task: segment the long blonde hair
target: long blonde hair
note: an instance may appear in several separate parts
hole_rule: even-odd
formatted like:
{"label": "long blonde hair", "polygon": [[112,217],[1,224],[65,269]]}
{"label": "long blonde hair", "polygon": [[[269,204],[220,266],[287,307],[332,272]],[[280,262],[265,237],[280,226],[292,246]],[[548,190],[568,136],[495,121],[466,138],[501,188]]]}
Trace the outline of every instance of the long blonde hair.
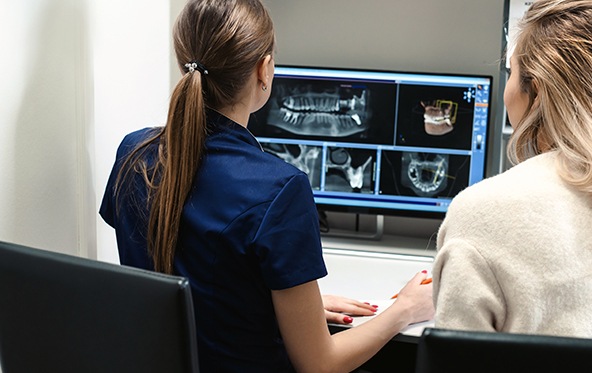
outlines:
{"label": "long blonde hair", "polygon": [[[127,157],[118,176],[117,190],[121,192],[121,186],[133,172],[143,175],[148,191],[149,214],[146,233],[148,248],[156,271],[171,273],[183,208],[194,181],[195,176],[205,150],[205,140],[207,135],[206,108],[223,108],[235,104],[238,96],[259,62],[267,55],[273,53],[275,41],[273,24],[267,11],[259,0],[189,0],[176,21],[173,31],[173,40],[178,65],[184,74],[174,89],[170,101],[167,122],[164,128],[141,144]],[[149,144],[158,143],[158,156],[155,164],[150,168],[143,157]],[[200,66],[194,70],[190,63]]]}
{"label": "long blonde hair", "polygon": [[540,0],[534,2],[521,21],[514,55],[520,71],[520,85],[522,90],[529,95],[529,103],[525,115],[515,128],[508,150],[508,155],[513,162],[517,163],[548,150],[557,150],[559,159],[558,168],[560,176],[568,183],[585,192],[592,194],[592,0]]}

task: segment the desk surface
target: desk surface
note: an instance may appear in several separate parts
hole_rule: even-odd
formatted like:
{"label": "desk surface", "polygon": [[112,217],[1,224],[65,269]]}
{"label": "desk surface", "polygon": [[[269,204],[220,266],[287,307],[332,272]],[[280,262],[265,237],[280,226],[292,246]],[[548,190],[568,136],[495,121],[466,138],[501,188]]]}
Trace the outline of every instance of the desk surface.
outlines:
{"label": "desk surface", "polygon": [[428,253],[422,256],[389,252],[368,251],[344,249],[324,248],[323,253],[328,272],[327,276],[319,280],[319,285],[323,294],[334,294],[360,300],[389,300],[394,294],[399,292],[414,275],[424,270],[430,272],[433,264],[433,256]]}
{"label": "desk surface", "polygon": [[434,257],[436,250],[436,244],[435,233],[430,237],[423,237],[423,238],[392,235],[383,235],[380,240],[375,240],[359,239],[344,237],[322,236],[322,243],[324,248],[355,250],[374,252],[379,252],[394,253],[406,255],[427,256]]}
{"label": "desk surface", "polygon": [[[387,308],[395,301],[390,298],[396,293],[417,273],[423,270],[431,270],[433,262],[433,256],[425,252],[423,256],[381,251],[369,251],[325,248],[323,252],[329,275],[319,281],[319,285],[323,294],[335,294],[371,303],[379,306],[378,313]],[[416,343],[424,328],[428,326],[433,326],[433,322],[426,322],[412,325],[406,328],[394,338]],[[335,325],[336,328],[344,328],[354,327],[367,321],[374,316],[367,317],[355,317],[353,323],[349,326]]]}

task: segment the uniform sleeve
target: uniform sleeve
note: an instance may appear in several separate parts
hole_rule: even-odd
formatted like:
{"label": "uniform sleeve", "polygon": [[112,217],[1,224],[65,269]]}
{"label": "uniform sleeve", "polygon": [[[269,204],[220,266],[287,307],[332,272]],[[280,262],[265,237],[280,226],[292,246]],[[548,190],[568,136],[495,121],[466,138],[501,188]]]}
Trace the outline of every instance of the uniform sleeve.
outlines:
{"label": "uniform sleeve", "polygon": [[121,168],[121,166],[131,150],[133,149],[133,145],[128,144],[131,135],[126,135],[118,147],[116,154],[115,161],[108,179],[99,212],[104,221],[112,227],[115,228],[116,224],[116,198],[115,191],[117,178]]}
{"label": "uniform sleeve", "polygon": [[147,129],[145,129],[126,135],[119,145],[116,152],[115,161],[109,177],[107,183],[99,211],[100,215],[106,223],[115,228],[117,218],[116,213],[117,196],[115,194],[116,183],[118,175],[125,160],[145,135]]}
{"label": "uniform sleeve", "polygon": [[112,227],[115,227],[115,186],[118,172],[119,168],[117,167],[119,162],[116,161],[112,169],[106,185],[105,190],[100,208],[99,213],[103,220]]}
{"label": "uniform sleeve", "polygon": [[254,238],[253,243],[266,284],[273,290],[280,290],[296,286],[325,276],[327,273],[322,254],[318,216],[308,178],[303,174],[298,174],[289,180],[269,206],[263,218],[260,226]]}
{"label": "uniform sleeve", "polygon": [[505,303],[503,294],[494,274],[486,261],[476,249],[466,241],[459,238],[455,238],[444,242],[438,253],[433,267],[434,287],[434,301],[436,309],[436,315],[435,319],[436,327],[469,330],[492,331],[500,330],[505,321]]}

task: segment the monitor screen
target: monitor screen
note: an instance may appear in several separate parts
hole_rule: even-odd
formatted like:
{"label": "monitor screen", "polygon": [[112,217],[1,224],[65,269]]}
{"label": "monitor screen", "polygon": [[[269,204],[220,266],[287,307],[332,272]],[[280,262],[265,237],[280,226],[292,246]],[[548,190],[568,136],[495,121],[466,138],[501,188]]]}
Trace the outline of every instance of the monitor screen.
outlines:
{"label": "monitor screen", "polygon": [[252,115],[248,127],[261,144],[264,150],[294,165],[307,174],[319,209],[372,214],[442,217],[453,197],[464,188],[481,180],[485,174],[492,77],[486,76],[462,75],[287,66],[276,66],[275,75],[270,98],[264,107]]}

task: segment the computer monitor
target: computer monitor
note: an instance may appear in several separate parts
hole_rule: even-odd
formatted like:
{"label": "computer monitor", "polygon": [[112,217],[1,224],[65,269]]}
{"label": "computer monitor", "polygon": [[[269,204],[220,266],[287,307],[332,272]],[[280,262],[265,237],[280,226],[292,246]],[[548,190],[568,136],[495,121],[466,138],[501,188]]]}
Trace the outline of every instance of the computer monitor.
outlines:
{"label": "computer monitor", "polygon": [[277,65],[270,98],[264,107],[252,115],[248,127],[265,150],[296,166],[308,175],[317,205],[322,210],[388,215],[402,215],[439,218],[443,217],[453,197],[463,189],[483,179],[485,175],[492,77],[486,76],[405,72]]}
{"label": "computer monitor", "polygon": [[390,215],[422,216],[439,218],[443,217],[453,197],[464,188],[481,180],[485,175],[492,77],[488,76],[418,73],[354,69],[289,66],[277,65],[270,99],[264,107],[251,116],[248,128],[258,139],[264,150],[275,155],[296,166],[308,175],[317,205],[321,210]]}

